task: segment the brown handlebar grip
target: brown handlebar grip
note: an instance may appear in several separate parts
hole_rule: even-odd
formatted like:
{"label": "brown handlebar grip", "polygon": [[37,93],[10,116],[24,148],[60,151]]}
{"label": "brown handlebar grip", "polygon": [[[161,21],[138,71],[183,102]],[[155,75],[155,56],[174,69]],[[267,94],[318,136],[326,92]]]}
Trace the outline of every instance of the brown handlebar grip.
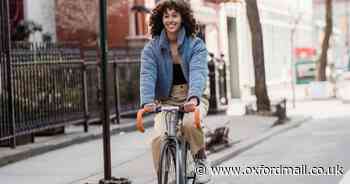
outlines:
{"label": "brown handlebar grip", "polygon": [[201,122],[200,111],[196,108],[194,112],[194,119],[195,127],[199,129],[200,127],[201,129]]}
{"label": "brown handlebar grip", "polygon": [[139,131],[143,133],[145,131],[143,123],[143,114],[145,111],[144,109],[140,109],[137,113],[137,115],[136,126]]}

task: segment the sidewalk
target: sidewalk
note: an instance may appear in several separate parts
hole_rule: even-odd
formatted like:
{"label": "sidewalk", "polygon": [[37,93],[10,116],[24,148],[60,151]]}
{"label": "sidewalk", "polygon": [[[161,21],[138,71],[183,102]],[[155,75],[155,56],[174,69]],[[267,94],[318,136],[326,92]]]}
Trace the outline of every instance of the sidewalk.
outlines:
{"label": "sidewalk", "polygon": [[[65,130],[65,134],[63,134],[52,136],[47,136],[35,137],[35,142],[20,146],[18,146],[14,149],[7,147],[0,147],[0,167],[4,166],[11,163],[44,153],[55,150],[70,146],[76,144],[82,143],[93,140],[102,138],[102,125],[89,125],[89,131],[85,133],[83,126],[74,125],[66,126]],[[111,124],[111,135],[118,134],[122,132],[128,132],[136,130],[135,124],[135,120],[131,118],[123,118],[120,120],[120,124]],[[153,125],[153,115],[145,117],[144,121],[145,127],[149,127]]]}
{"label": "sidewalk", "polygon": [[[18,183],[37,184],[43,183],[58,184],[75,184],[98,183],[98,180],[103,178],[103,165],[102,140],[99,139],[61,149],[34,157],[0,168],[0,175],[3,184],[14,184]],[[138,132],[116,133],[111,137],[112,157],[112,175],[116,177],[127,177],[132,180],[132,184],[145,183],[155,183],[155,175],[151,158],[150,145],[149,145],[152,128],[149,128],[144,135]],[[230,126],[230,137],[235,144],[229,149],[213,154],[209,154],[209,158],[214,164],[219,164],[221,159],[245,150],[277,133],[283,129],[287,129],[282,127],[271,128],[272,125],[276,118],[255,116],[227,116],[224,114],[208,116],[206,123],[210,129],[223,125]],[[306,119],[302,117],[293,117],[292,120],[298,120],[298,124]],[[290,122],[285,125],[290,128],[297,125]]]}

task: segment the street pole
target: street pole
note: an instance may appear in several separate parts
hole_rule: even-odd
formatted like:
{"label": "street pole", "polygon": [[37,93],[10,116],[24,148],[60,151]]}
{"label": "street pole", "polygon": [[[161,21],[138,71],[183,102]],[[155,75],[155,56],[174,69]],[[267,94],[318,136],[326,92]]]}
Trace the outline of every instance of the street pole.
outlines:
{"label": "street pole", "polygon": [[295,92],[295,65],[294,48],[294,35],[295,29],[293,26],[291,33],[290,39],[291,47],[291,67],[290,65],[291,69],[291,79],[292,95],[292,102],[293,108],[297,107],[295,105],[295,95],[296,97]]}
{"label": "street pole", "polygon": [[291,49],[291,60],[290,64],[291,70],[291,78],[292,96],[292,103],[294,109],[295,107],[295,98],[296,94],[295,89],[295,65],[294,42],[294,37],[300,17],[297,17],[297,19],[294,18],[294,15],[292,15],[292,19],[290,39]]}
{"label": "street pole", "polygon": [[107,4],[106,0],[100,0],[99,6],[100,10],[100,46],[100,56],[101,70],[102,88],[103,96],[102,94],[103,108],[103,142],[104,164],[104,179],[107,181],[111,180],[111,160],[110,139],[110,116],[108,100],[109,93],[107,80],[108,74],[107,76],[108,68],[107,70],[108,65],[107,56],[108,51],[107,40]]}
{"label": "street pole", "polygon": [[350,24],[350,15],[349,11],[350,6],[349,5],[349,1],[346,1],[346,44],[347,56],[348,64],[347,62],[348,66],[347,68],[350,72],[350,26],[349,28]]}
{"label": "street pole", "polygon": [[292,104],[294,109],[296,106],[296,91],[295,87],[296,83],[296,73],[295,68],[296,60],[295,62],[294,44],[294,36],[297,29],[299,23],[302,18],[303,13],[302,12],[298,13],[297,17],[295,18],[293,13],[289,10],[292,15],[291,30],[290,40],[291,46],[291,66],[290,64],[291,70],[291,78],[292,96]]}
{"label": "street pole", "polygon": [[102,115],[103,127],[103,139],[104,173],[104,179],[100,180],[98,184],[132,184],[127,178],[116,178],[111,176],[111,156],[110,133],[110,115],[108,99],[109,95],[108,82],[108,60],[107,55],[108,57],[107,34],[107,0],[99,0],[100,26],[100,55],[102,87],[102,102],[103,108],[102,106],[103,111]]}
{"label": "street pole", "polygon": [[11,59],[12,61],[11,54],[11,37],[10,32],[11,34],[10,13],[10,4],[9,6],[10,1],[9,0],[5,0],[1,2],[0,3],[1,3],[0,7],[3,12],[1,13],[2,19],[1,17],[2,21],[0,27],[1,28],[0,43],[5,55],[5,58],[6,74],[7,79],[6,84],[7,95],[8,101],[7,105],[9,118],[9,127],[11,127],[11,131],[12,137],[10,140],[10,144],[12,148],[16,148],[16,130],[14,104],[14,100],[13,79],[12,64]]}

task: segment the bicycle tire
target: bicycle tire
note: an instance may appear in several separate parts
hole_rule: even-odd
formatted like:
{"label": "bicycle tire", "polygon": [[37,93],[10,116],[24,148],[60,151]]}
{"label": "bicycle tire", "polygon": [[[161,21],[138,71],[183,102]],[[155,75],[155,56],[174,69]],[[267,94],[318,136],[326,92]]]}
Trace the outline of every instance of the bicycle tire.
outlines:
{"label": "bicycle tire", "polygon": [[[158,184],[169,184],[175,181],[176,184],[176,154],[175,156],[176,150],[176,146],[169,142],[166,142],[163,147],[162,146],[161,152],[158,171]],[[169,178],[170,175],[168,174],[172,174],[173,178]],[[174,173],[169,173],[169,171],[171,171]]]}

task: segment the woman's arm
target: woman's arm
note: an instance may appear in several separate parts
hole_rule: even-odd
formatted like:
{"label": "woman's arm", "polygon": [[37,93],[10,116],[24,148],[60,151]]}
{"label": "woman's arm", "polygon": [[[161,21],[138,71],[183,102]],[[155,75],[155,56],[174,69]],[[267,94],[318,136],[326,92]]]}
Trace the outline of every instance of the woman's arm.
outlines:
{"label": "woman's arm", "polygon": [[208,59],[207,61],[208,53],[206,47],[204,43],[201,39],[197,38],[195,38],[194,43],[192,50],[191,61],[190,59],[189,66],[189,88],[188,97],[187,101],[193,98],[197,98],[198,104],[199,106],[200,98],[202,95],[207,82],[208,76]]}
{"label": "woman's arm", "polygon": [[157,65],[152,48],[152,42],[149,42],[144,48],[141,55],[141,59],[140,80],[140,102],[141,106],[146,105],[144,104],[152,103],[154,102],[155,94],[155,86],[157,78]]}

